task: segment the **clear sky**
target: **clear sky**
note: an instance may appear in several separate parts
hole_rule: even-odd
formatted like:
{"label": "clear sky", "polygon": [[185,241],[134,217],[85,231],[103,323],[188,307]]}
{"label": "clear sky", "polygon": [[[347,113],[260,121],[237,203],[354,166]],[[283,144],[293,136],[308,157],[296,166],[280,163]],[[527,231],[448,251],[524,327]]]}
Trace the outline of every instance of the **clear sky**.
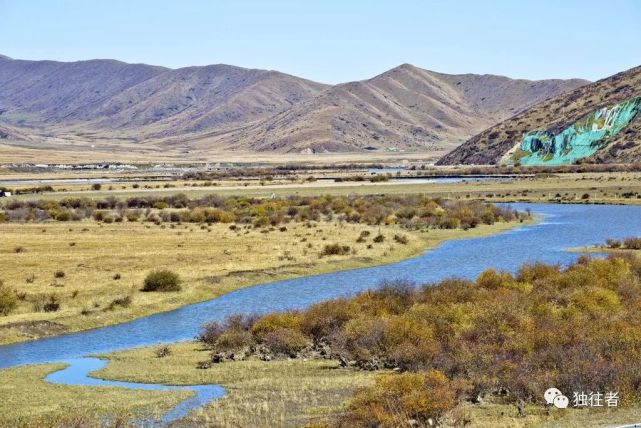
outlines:
{"label": "clear sky", "polygon": [[427,69],[449,73],[489,73],[529,79],[579,77],[595,80],[641,63],[641,0],[459,0],[390,1],[364,0],[201,0],[0,0],[0,53],[19,59],[52,59],[66,61],[97,58],[108,58],[173,67],[224,63],[253,68],[273,69],[327,83],[364,79],[406,62]]}

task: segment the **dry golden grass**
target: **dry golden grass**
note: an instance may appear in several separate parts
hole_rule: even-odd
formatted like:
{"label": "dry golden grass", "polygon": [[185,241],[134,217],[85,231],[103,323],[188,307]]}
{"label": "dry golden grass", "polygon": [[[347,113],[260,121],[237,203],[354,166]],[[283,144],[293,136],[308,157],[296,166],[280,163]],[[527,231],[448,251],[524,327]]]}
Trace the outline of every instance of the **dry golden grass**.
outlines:
{"label": "dry golden grass", "polygon": [[[279,164],[286,162],[298,162],[314,164],[364,162],[399,162],[405,160],[418,160],[433,163],[447,153],[446,149],[423,152],[359,152],[347,153],[343,152],[310,154],[236,151],[216,151],[208,147],[201,150],[195,148],[185,149],[184,145],[173,149],[166,146],[159,148],[158,144],[148,144],[128,143],[121,140],[104,141],[96,148],[94,143],[77,139],[54,139],[50,140],[29,142],[13,141],[0,143],[0,163],[71,163],[129,162],[134,163],[163,162],[211,162],[256,163]],[[454,148],[455,142],[451,142],[446,144],[448,149]]]}
{"label": "dry golden grass", "polygon": [[[175,226],[124,222],[106,225],[90,221],[79,222],[9,223],[0,224],[0,255],[3,266],[0,279],[21,296],[17,309],[7,316],[0,317],[0,343],[8,343],[71,331],[77,331],[121,322],[153,313],[169,310],[186,304],[214,298],[239,288],[274,280],[392,262],[413,256],[448,239],[488,234],[515,226],[505,223],[468,230],[435,230],[427,233],[406,231],[394,226],[381,226],[383,235],[405,234],[410,238],[406,246],[391,241],[375,245],[371,241],[355,243],[361,231],[368,230],[374,237],[380,229],[372,226],[334,223],[318,223],[312,228],[300,223],[287,224],[287,231],[250,229],[230,230],[228,225],[218,224],[207,227],[194,224]],[[179,274],[183,281],[181,292],[140,292],[146,274],[156,268],[167,268]],[[325,244],[349,245],[353,250],[350,254],[319,258]],[[55,312],[37,311],[37,304],[52,295],[60,300],[60,309]],[[131,304],[113,304],[115,300],[131,297]]]}
{"label": "dry golden grass", "polygon": [[[590,202],[624,204],[641,204],[641,198],[625,198],[624,194],[628,192],[641,194],[641,173],[618,173],[579,173],[573,174],[541,175],[533,177],[521,177],[513,180],[449,183],[396,182],[392,180],[380,183],[360,182],[329,183],[324,181],[285,183],[270,183],[263,186],[256,182],[239,184],[235,182],[219,181],[213,187],[187,186],[182,181],[170,182],[174,187],[164,189],[162,182],[140,183],[139,189],[134,189],[132,184],[125,184],[126,189],[122,189],[122,184],[114,184],[111,192],[108,185],[103,185],[102,191],[87,191],[89,185],[82,185],[82,190],[31,195],[14,196],[19,199],[60,199],[70,196],[95,198],[143,196],[147,195],[162,196],[183,193],[192,198],[196,198],[211,194],[217,194],[222,196],[239,195],[250,197],[262,197],[295,195],[314,196],[329,194],[333,195],[368,194],[411,194],[420,193],[432,197],[441,197],[457,199],[482,199],[492,202],[512,202],[516,201],[539,202],[559,201],[566,203],[577,203]],[[62,187],[71,189],[71,186],[59,185]],[[589,199],[583,199],[585,194],[589,195]],[[151,186],[145,190],[144,185]]]}
{"label": "dry golden grass", "polygon": [[602,408],[576,409],[570,408],[566,409],[546,408],[542,406],[527,405],[526,410],[526,417],[519,417],[516,406],[503,404],[491,403],[477,404],[463,403],[453,410],[450,415],[460,420],[467,419],[470,423],[465,427],[474,428],[527,428],[531,427],[552,428],[614,427],[620,425],[638,423],[641,419],[641,408]]}
{"label": "dry golden grass", "polygon": [[288,427],[301,426],[310,421],[324,418],[340,410],[355,388],[371,384],[378,373],[359,371],[352,369],[340,369],[335,361],[323,360],[281,360],[266,362],[255,360],[230,362],[214,365],[209,370],[196,369],[197,362],[209,359],[209,354],[196,343],[171,344],[172,355],[158,359],[151,348],[141,348],[109,355],[110,363],[106,368],[97,373],[100,377],[141,382],[158,382],[176,384],[211,383],[220,384],[226,388],[227,396],[193,412],[175,425],[179,426],[254,427]]}
{"label": "dry golden grass", "polygon": [[[209,357],[209,352],[204,351],[197,342],[171,345],[171,355],[161,358],[156,357],[153,348],[140,348],[110,355],[110,365],[94,375],[103,378],[151,383],[182,384],[222,384],[226,389],[227,395],[195,411],[172,426],[270,427],[277,426],[301,426],[310,421],[325,417],[340,410],[355,388],[371,383],[377,374],[349,369],[340,369],[336,362],[325,360],[283,360],[268,362],[254,360],[222,363],[205,370],[196,368],[196,363]],[[77,413],[112,416],[124,411],[137,414],[159,416],[190,394],[182,391],[138,391],[106,387],[75,387],[50,384],[41,379],[47,374],[63,366],[51,364],[16,368],[0,371],[0,425],[17,421],[33,425],[38,418]]]}

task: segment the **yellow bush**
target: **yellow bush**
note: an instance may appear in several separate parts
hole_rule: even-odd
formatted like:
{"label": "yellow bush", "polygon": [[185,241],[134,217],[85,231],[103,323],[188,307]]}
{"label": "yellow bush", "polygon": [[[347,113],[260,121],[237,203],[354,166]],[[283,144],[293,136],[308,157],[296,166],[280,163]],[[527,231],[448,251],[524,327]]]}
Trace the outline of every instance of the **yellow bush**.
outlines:
{"label": "yellow bush", "polygon": [[428,426],[430,418],[434,421],[456,405],[455,389],[448,378],[442,372],[435,370],[419,373],[407,373],[387,375],[380,377],[373,387],[363,388],[356,393],[341,421],[341,426],[360,427],[368,427],[375,426],[383,428],[403,426],[407,425],[409,420],[415,420],[417,426]]}
{"label": "yellow bush", "polygon": [[265,315],[258,319],[253,325],[251,331],[257,338],[261,339],[268,333],[281,329],[300,329],[301,321],[301,317],[300,313],[294,312],[286,312],[284,313],[274,313]]}

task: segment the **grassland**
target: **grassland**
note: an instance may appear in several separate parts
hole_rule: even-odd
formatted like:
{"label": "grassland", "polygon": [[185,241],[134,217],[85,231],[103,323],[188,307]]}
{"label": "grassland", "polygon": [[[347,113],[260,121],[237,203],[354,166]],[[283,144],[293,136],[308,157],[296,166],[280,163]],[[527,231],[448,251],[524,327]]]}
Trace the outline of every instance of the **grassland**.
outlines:
{"label": "grassland", "polygon": [[[0,317],[0,343],[9,343],[118,323],[153,313],[169,310],[186,304],[210,299],[240,288],[268,281],[392,262],[417,255],[445,240],[490,234],[516,226],[509,223],[499,223],[468,230],[433,230],[422,232],[402,230],[396,226],[380,226],[381,234],[391,236],[398,233],[408,236],[408,244],[392,243],[356,242],[361,232],[367,230],[374,236],[380,231],[378,226],[321,222],[309,227],[302,223],[289,223],[285,230],[248,228],[233,231],[225,224],[202,226],[193,224],[176,226],[134,222],[103,224],[92,221],[83,222],[9,223],[0,224],[0,251],[3,267],[0,277],[8,287],[15,289],[20,297],[17,309],[9,315]],[[140,291],[145,276],[150,270],[167,267],[178,273],[183,281],[183,291],[175,293],[146,293]],[[324,257],[319,256],[325,244],[349,245],[352,250],[349,254]],[[60,301],[60,309],[51,313],[36,309],[53,295]]]}
{"label": "grassland", "polygon": [[90,191],[90,185],[57,185],[58,189],[65,188],[64,192],[45,193],[37,195],[20,195],[13,198],[24,200],[37,199],[61,199],[71,196],[81,196],[97,199],[109,196],[118,197],[144,196],[148,195],[163,196],[182,193],[193,199],[210,194],[225,196],[240,194],[251,197],[264,197],[293,195],[310,196],[326,195],[418,194],[462,200],[481,199],[490,202],[542,202],[577,203],[641,204],[641,172],[605,172],[601,173],[568,173],[527,176],[509,180],[470,181],[455,183],[431,183],[419,180],[390,181],[377,183],[363,182],[349,182],[307,181],[303,178],[293,182],[284,180],[259,181],[217,180],[209,182],[176,180],[160,182],[137,181],[110,185],[103,185],[101,191]]}
{"label": "grassland", "polygon": [[390,162],[399,162],[405,160],[419,160],[433,163],[448,152],[444,150],[435,150],[428,152],[385,152],[321,153],[313,154],[228,151],[219,152],[191,150],[181,146],[174,149],[167,147],[160,148],[152,144],[125,143],[121,140],[105,141],[98,147],[87,141],[55,139],[51,141],[39,141],[29,142],[13,141],[0,143],[0,163],[73,163],[118,162],[182,162],[186,159],[191,162],[235,162],[239,163],[258,162],[277,164],[285,162],[324,163],[381,161]]}
{"label": "grassland", "polygon": [[196,369],[196,363],[208,359],[209,355],[198,343],[179,343],[171,346],[171,355],[158,359],[151,348],[141,348],[109,355],[110,364],[95,375],[109,379],[117,378],[141,382],[148,381],[173,384],[211,383],[224,385],[228,395],[194,412],[177,426],[272,427],[276,425],[286,427],[301,426],[310,421],[338,412],[355,389],[371,383],[377,374],[349,369],[339,369],[336,361],[322,360],[281,360],[266,362],[256,360],[238,361],[214,365],[208,370]]}

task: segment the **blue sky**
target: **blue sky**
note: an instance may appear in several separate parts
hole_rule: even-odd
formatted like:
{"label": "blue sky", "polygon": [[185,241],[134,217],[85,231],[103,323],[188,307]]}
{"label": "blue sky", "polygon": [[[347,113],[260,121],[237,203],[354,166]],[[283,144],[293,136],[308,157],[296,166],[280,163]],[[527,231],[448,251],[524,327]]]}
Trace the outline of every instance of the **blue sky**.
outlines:
{"label": "blue sky", "polygon": [[526,0],[466,1],[426,0],[422,1],[248,0],[173,1],[157,0],[0,0],[0,53],[20,59],[51,59],[67,61],[97,58],[111,58],[173,67],[224,63],[254,68],[274,69],[326,83],[334,83],[367,78],[405,62],[427,69],[449,73],[489,73],[529,79],[581,77],[596,80],[641,63],[641,0]]}

